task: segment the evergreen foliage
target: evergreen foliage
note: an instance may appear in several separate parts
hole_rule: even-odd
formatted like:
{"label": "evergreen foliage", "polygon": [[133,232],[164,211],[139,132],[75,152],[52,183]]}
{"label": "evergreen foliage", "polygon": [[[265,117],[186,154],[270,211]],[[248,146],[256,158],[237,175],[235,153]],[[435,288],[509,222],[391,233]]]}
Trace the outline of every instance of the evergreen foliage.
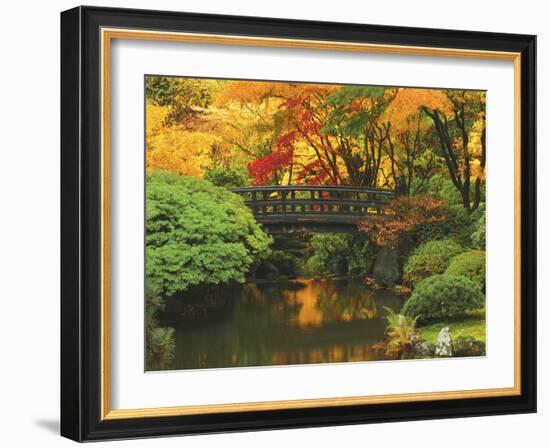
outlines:
{"label": "evergreen foliage", "polygon": [[168,172],[154,172],[147,175],[146,258],[146,270],[148,281],[163,295],[170,296],[193,285],[217,285],[235,281],[241,283],[245,282],[245,274],[253,263],[265,257],[269,252],[270,237],[266,235],[254,219],[252,213],[239,196],[205,181]]}
{"label": "evergreen foliage", "polygon": [[408,259],[404,268],[404,272],[408,281],[415,287],[419,282],[435,274],[442,274],[447,268],[451,259],[455,256],[462,252],[461,246],[453,240],[449,239],[429,241],[421,245],[414,250]]}
{"label": "evergreen foliage", "polygon": [[486,267],[485,252],[476,250],[474,251],[469,251],[458,255],[452,259],[445,273],[447,274],[465,276],[474,282],[480,289],[483,293],[485,291],[486,279]]}
{"label": "evergreen foliage", "polygon": [[478,286],[466,277],[446,274],[432,276],[420,282],[414,290],[411,296],[405,303],[401,311],[402,314],[411,317],[419,316],[419,321],[425,321],[452,318],[463,317],[468,310],[474,310],[484,307],[484,296],[481,292]]}

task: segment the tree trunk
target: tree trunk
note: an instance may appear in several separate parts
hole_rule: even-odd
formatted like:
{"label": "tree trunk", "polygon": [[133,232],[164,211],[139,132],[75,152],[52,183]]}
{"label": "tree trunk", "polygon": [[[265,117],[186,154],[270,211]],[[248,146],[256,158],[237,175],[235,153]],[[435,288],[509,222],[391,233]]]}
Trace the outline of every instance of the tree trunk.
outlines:
{"label": "tree trunk", "polygon": [[475,185],[474,200],[473,209],[476,210],[479,206],[481,199],[481,177],[485,171],[486,161],[486,129],[484,125],[481,136],[481,144],[482,150],[480,164],[480,168],[481,172],[478,175],[476,179]]}

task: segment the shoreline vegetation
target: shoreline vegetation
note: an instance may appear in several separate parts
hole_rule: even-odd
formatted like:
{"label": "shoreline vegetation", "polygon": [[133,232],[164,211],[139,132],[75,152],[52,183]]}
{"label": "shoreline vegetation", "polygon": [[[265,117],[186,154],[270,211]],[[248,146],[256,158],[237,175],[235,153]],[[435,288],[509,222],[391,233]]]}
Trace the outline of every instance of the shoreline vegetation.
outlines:
{"label": "shoreline vegetation", "polygon": [[[485,355],[485,93],[475,91],[305,84],[297,83],[209,80],[149,76],[146,81],[146,250],[147,370],[167,369],[189,350],[197,350],[196,368],[209,366],[211,332],[231,332],[236,353],[219,355],[216,366],[281,364],[290,359],[361,360],[375,352],[384,359],[399,359]],[[269,233],[254,210],[231,188],[269,186],[343,186],[393,190],[396,196],[383,211],[383,219],[360,219],[353,231],[308,231]],[[263,353],[278,344],[264,334],[269,327],[274,334],[294,325],[303,329],[308,337],[287,342],[289,352]],[[330,193],[322,193],[312,211],[350,212],[344,196],[336,206]],[[330,288],[315,288],[306,299],[297,293],[313,281],[326,281]],[[331,346],[326,333],[315,342],[313,334],[334,325],[340,333],[329,333],[339,345]],[[251,325],[251,336],[243,343],[237,325]],[[178,332],[184,322],[194,322],[197,334]],[[361,340],[361,327],[369,337],[369,345]],[[262,353],[250,362],[252,348]],[[294,199],[310,199],[298,190]],[[249,301],[255,302],[254,314],[249,314]]]}

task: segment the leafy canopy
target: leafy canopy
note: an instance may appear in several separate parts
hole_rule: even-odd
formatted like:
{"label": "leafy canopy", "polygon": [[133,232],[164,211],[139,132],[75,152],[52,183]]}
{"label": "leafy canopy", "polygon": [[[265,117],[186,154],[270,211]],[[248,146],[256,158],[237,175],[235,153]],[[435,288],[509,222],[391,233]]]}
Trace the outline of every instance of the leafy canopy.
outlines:
{"label": "leafy canopy", "polygon": [[218,285],[233,281],[244,283],[245,274],[253,263],[268,254],[271,238],[265,234],[239,196],[205,181],[172,173],[157,171],[147,175],[146,258],[146,266],[147,278],[158,291],[166,295],[172,295],[193,285]]}
{"label": "leafy canopy", "polygon": [[145,85],[146,96],[152,103],[161,106],[168,106],[169,112],[165,120],[165,124],[172,124],[177,123],[184,124],[188,124],[204,112],[212,102],[212,91],[215,84],[211,81],[206,81],[198,79],[152,76],[147,76]]}

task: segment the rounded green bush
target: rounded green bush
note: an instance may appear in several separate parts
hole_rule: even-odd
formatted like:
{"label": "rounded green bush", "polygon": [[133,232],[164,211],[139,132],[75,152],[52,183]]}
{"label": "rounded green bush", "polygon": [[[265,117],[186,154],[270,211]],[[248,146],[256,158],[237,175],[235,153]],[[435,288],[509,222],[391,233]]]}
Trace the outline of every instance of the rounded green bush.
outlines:
{"label": "rounded green bush", "polygon": [[486,223],[485,212],[483,211],[481,215],[477,220],[475,224],[473,233],[471,235],[471,242],[474,247],[485,251],[486,243]]}
{"label": "rounded green bush", "polygon": [[445,273],[446,274],[463,276],[468,278],[474,282],[482,291],[485,291],[486,277],[486,271],[485,252],[483,251],[475,250],[471,251],[465,252],[454,257],[451,261]]}
{"label": "rounded green bush", "polygon": [[474,230],[475,219],[473,222],[473,213],[469,213],[462,205],[446,204],[444,210],[447,217],[444,221],[438,221],[421,225],[414,232],[418,242],[422,243],[437,240],[451,238],[464,247],[468,247],[472,245],[472,233]]}
{"label": "rounded green bush", "polygon": [[214,186],[210,182],[169,172],[156,171],[147,175],[146,206],[146,274],[149,284],[157,289],[161,295],[170,296],[196,285],[221,285],[232,282],[244,283],[245,275],[253,264],[266,257],[270,251],[271,237],[264,232],[241,197],[223,188]]}
{"label": "rounded green bush", "polygon": [[419,321],[425,321],[439,319],[445,319],[459,317],[464,315],[466,311],[482,308],[484,304],[484,297],[479,288],[469,279],[463,276],[459,276],[446,274],[432,276],[420,282],[402,308],[401,314],[411,317],[419,316]]}
{"label": "rounded green bush", "polygon": [[436,274],[442,274],[447,268],[451,259],[463,251],[459,244],[453,240],[447,239],[426,242],[415,249],[409,257],[404,267],[404,271],[407,281],[414,286],[424,279]]}

